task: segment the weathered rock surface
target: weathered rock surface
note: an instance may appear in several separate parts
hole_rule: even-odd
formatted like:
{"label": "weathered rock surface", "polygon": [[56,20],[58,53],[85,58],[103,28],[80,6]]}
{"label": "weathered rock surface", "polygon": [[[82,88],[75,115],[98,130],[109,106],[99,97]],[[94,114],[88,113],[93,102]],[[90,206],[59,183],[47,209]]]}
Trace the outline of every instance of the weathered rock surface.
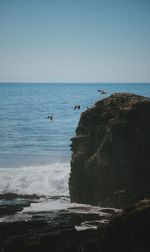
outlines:
{"label": "weathered rock surface", "polygon": [[[60,210],[58,209],[48,210],[48,208],[44,209],[44,205],[49,205],[60,201],[61,196],[55,196],[48,198],[40,198],[35,195],[18,195],[9,193],[9,194],[0,194],[0,252],[30,252],[28,251],[36,252],[40,251],[50,252],[80,252],[84,251],[89,252],[95,252],[99,251],[99,245],[100,245],[97,231],[97,227],[100,225],[104,226],[108,225],[110,218],[115,215],[116,215],[122,211],[115,209],[103,209],[99,207],[89,205],[67,204],[68,200],[64,198],[64,203],[66,200],[66,206]],[[41,204],[43,204],[43,208],[40,208]],[[38,208],[38,203],[39,204],[39,211]]]}
{"label": "weathered rock surface", "polygon": [[150,195],[150,117],[150,99],[145,97],[127,93],[116,93],[105,99],[98,101],[93,108],[91,108],[82,113],[76,132],[76,136],[72,140],[71,146],[73,151],[71,163],[71,173],[69,183],[71,202],[94,203],[109,207],[125,207]]}
{"label": "weathered rock surface", "polygon": [[[66,211],[62,210],[57,212],[33,213],[31,220],[26,220],[10,222],[4,222],[0,223],[0,252],[28,252],[30,251],[35,252],[41,251],[50,252],[84,252],[82,251],[91,252],[124,252],[128,251],[135,252],[150,252],[150,242],[149,238],[150,228],[150,200],[145,200],[133,206],[124,210],[123,212],[119,211],[116,212],[112,209],[101,209],[96,213],[87,213],[88,208],[71,208]],[[103,217],[102,212],[111,213]],[[84,227],[89,224],[93,225],[87,229]]]}
{"label": "weathered rock surface", "polygon": [[[89,252],[95,252],[99,251],[99,239],[97,235],[97,228],[92,228],[95,222],[98,222],[94,225],[97,227],[100,223],[100,221],[105,217],[99,213],[95,214],[81,213],[71,212],[67,211],[63,211],[42,213],[34,213],[31,220],[27,220],[10,222],[4,222],[0,223],[0,252],[28,252],[30,251],[35,252],[39,252],[43,251],[48,252],[80,252],[84,251]],[[82,228],[82,223],[84,225],[89,223],[89,228]],[[80,231],[76,228],[81,226]],[[108,217],[109,220],[109,214]]]}
{"label": "weathered rock surface", "polygon": [[124,210],[123,213],[113,218],[106,228],[101,226],[100,228],[99,226],[99,233],[100,251],[103,252],[125,252],[129,251],[136,252],[146,252],[150,251],[150,241],[149,237],[150,231],[150,200],[145,200],[133,206]]}
{"label": "weathered rock surface", "polygon": [[24,208],[25,207],[29,207],[33,201],[38,199],[40,198],[36,195],[19,195],[12,193],[7,193],[5,194],[0,194],[0,218],[4,216],[12,215],[18,212],[21,212]]}

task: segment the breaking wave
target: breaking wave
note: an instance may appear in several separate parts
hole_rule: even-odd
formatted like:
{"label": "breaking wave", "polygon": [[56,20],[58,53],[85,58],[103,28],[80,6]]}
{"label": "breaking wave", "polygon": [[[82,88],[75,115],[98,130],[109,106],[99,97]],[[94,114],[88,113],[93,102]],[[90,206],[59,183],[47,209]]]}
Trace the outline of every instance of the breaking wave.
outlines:
{"label": "breaking wave", "polygon": [[55,163],[51,164],[42,166],[35,166],[15,168],[0,168],[0,192],[1,194],[8,193],[13,193],[25,195],[30,195],[32,194],[48,196],[57,196],[61,195],[68,196],[68,183],[70,166],[69,163]]}

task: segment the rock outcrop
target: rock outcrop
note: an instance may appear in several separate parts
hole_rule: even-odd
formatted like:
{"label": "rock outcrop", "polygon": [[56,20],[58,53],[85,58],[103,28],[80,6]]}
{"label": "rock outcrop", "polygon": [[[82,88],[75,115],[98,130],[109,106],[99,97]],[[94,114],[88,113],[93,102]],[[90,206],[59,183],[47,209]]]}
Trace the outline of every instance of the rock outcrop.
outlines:
{"label": "rock outcrop", "polygon": [[145,97],[127,93],[115,93],[109,97],[96,102],[95,106],[82,113],[76,132],[76,136],[72,140],[71,146],[72,150],[71,171],[69,183],[71,202],[77,202],[99,204],[102,206],[113,207],[125,207],[146,197],[150,196],[150,110],[150,99]]}
{"label": "rock outcrop", "polygon": [[100,251],[103,252],[115,251],[120,252],[125,252],[129,251],[136,252],[146,252],[150,251],[150,241],[149,237],[150,229],[150,200],[144,200],[129,208],[125,209],[122,214],[119,215],[112,218],[111,222],[106,226],[108,227],[102,226],[98,227],[99,232],[98,232]]}
{"label": "rock outcrop", "polygon": [[[105,209],[95,208],[95,211],[90,211],[90,207],[78,206],[71,207],[65,210],[43,212],[29,212],[24,215],[20,213],[22,217],[21,219],[17,221],[17,215],[12,215],[10,220],[9,217],[0,220],[0,252],[42,252],[40,251],[49,252],[95,252],[99,251],[100,243],[100,238],[98,237],[97,228],[100,224],[103,228],[107,222],[107,226],[111,217],[115,215],[116,216],[118,215],[118,211],[110,211],[110,209]],[[11,205],[10,208],[11,211]]]}

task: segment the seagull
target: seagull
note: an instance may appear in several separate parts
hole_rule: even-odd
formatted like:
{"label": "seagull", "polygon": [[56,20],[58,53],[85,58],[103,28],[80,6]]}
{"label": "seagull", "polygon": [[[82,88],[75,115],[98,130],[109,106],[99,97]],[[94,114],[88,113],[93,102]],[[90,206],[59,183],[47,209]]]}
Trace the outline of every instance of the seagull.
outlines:
{"label": "seagull", "polygon": [[48,118],[52,121],[53,120],[53,116],[48,116]]}

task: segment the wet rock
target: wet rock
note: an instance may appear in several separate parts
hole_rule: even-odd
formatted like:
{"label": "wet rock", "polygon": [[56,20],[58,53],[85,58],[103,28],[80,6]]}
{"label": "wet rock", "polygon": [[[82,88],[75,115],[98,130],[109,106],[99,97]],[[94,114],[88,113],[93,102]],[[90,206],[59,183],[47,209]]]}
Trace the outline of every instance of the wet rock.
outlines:
{"label": "wet rock", "polygon": [[23,210],[23,206],[21,205],[10,205],[12,206],[8,205],[2,205],[4,206],[0,206],[0,217],[7,215],[15,214],[16,212],[21,211]]}
{"label": "wet rock", "polygon": [[0,200],[8,200],[19,199],[17,198],[22,199],[28,199],[29,200],[40,199],[41,196],[35,195],[37,194],[26,195],[11,193],[3,193],[5,194],[0,194]]}
{"label": "wet rock", "polygon": [[10,215],[12,215],[18,212],[21,212],[25,207],[29,207],[33,202],[38,202],[36,201],[40,199],[41,198],[37,195],[20,195],[13,193],[3,193],[5,194],[0,194],[0,217]]}
{"label": "wet rock", "polygon": [[[11,222],[5,223],[7,222],[0,223],[0,251],[7,252],[11,251],[18,252],[35,252],[39,251],[52,252],[79,252],[83,251],[92,252],[97,252],[99,244],[97,237],[97,230],[92,228],[84,229],[78,232],[75,226],[80,225],[83,220],[87,220],[91,219],[93,220],[99,216],[92,216],[84,214],[80,215],[80,214],[65,212],[59,212],[57,213],[48,213],[39,215],[39,218],[33,218],[32,220],[28,221]],[[92,221],[96,225],[100,223]]]}
{"label": "wet rock", "polygon": [[111,214],[115,214],[115,210],[113,209],[105,208],[100,210],[102,211],[100,212]]}
{"label": "wet rock", "polygon": [[69,183],[70,196],[72,202],[99,204],[100,206],[122,208],[147,197],[150,195],[150,182],[149,184],[150,172],[149,166],[150,162],[150,157],[149,153],[150,147],[150,99],[145,97],[127,93],[116,93],[105,99],[98,101],[93,108],[91,108],[82,113],[76,132],[76,136],[72,140],[71,149],[72,147],[71,173]]}
{"label": "wet rock", "polygon": [[142,252],[146,252],[150,251],[150,242],[149,238],[150,228],[150,201],[141,202],[129,208],[124,210],[122,214],[115,216],[107,226],[108,227],[99,227],[99,238],[101,250],[101,252],[111,252],[109,251],[125,252],[130,251],[135,252],[139,251]]}

